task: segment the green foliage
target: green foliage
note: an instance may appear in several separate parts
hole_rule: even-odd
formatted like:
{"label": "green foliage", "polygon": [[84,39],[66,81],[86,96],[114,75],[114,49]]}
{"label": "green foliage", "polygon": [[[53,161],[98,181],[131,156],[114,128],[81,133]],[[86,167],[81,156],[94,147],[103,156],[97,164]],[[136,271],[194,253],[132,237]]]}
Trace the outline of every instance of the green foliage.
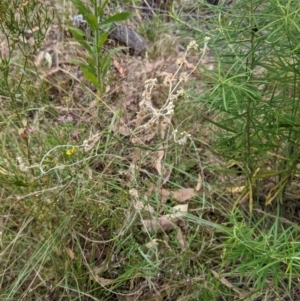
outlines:
{"label": "green foliage", "polygon": [[[10,99],[10,101],[21,123],[23,111],[29,105],[28,100],[28,94],[36,93],[33,83],[26,75],[30,58],[32,54],[36,52],[44,38],[47,29],[53,18],[53,11],[48,7],[39,1],[35,0],[23,1],[11,1],[3,0],[0,5],[0,31],[5,38],[5,43],[6,47],[0,54],[0,93]],[[36,28],[37,29],[31,49],[19,42],[22,40],[25,41],[27,32]],[[14,57],[19,51],[21,54],[21,59],[18,63],[22,65],[24,72],[20,74],[13,73],[15,66]],[[32,85],[31,89],[24,91],[24,85],[29,87]]]}
{"label": "green foliage", "polygon": [[[26,118],[28,111],[33,104],[40,101],[42,93],[36,88],[34,79],[29,76],[29,69],[31,56],[41,45],[49,25],[52,21],[53,17],[53,10],[39,1],[34,0],[24,1],[9,1],[3,0],[0,5],[0,33],[4,38],[0,55],[0,94],[7,99],[7,110],[1,110],[0,123],[7,126],[1,134],[3,141],[8,141],[7,134],[9,127],[17,129],[19,135],[23,143],[16,142],[15,136],[11,138],[15,141],[10,150],[6,149],[2,151],[3,156],[0,160],[0,164],[5,170],[4,175],[0,179],[4,183],[11,183],[17,186],[29,186],[28,182],[22,173],[11,170],[12,166],[10,158],[10,151],[16,152],[17,156],[24,152],[27,159],[27,163],[32,164],[31,146],[26,132],[28,124]],[[20,43],[20,40],[26,41],[26,35],[28,31],[32,31],[37,28],[32,47],[29,48],[26,44]],[[22,152],[17,153],[16,150],[21,145]],[[16,63],[16,56],[18,59]]]}
{"label": "green foliage", "polygon": [[[299,104],[299,73],[300,57],[295,49],[299,46],[298,36],[300,30],[296,20],[300,10],[299,1],[247,1],[239,0],[233,7],[222,10],[216,8],[218,15],[209,19],[207,23],[210,28],[209,33],[196,23],[187,24],[190,28],[194,26],[194,32],[200,41],[207,34],[211,39],[209,45],[212,54],[217,62],[214,70],[207,70],[204,74],[206,85],[205,92],[198,94],[196,102],[206,104],[209,110],[219,117],[213,119],[205,118],[215,126],[217,139],[216,151],[228,160],[238,160],[243,166],[243,172],[248,176],[247,185],[251,196],[257,192],[257,183],[266,178],[266,169],[271,166],[273,174],[278,176],[278,189],[274,189],[268,196],[265,204],[269,204],[276,200],[281,202],[285,199],[284,192],[293,176],[298,173],[297,162],[299,162],[299,154],[298,150],[300,145],[299,126],[300,115]],[[250,197],[250,211],[257,199]]]}
{"label": "green foliage", "polygon": [[222,257],[224,261],[224,269],[230,266],[230,272],[233,273],[237,272],[242,282],[242,278],[248,287],[253,287],[255,291],[262,291],[266,288],[268,279],[272,278],[272,287],[278,292],[283,288],[287,293],[298,283],[295,277],[300,271],[299,259],[300,253],[297,246],[297,234],[300,228],[296,226],[287,226],[281,223],[280,219],[274,219],[274,223],[270,226],[266,216],[260,219],[256,219],[253,221],[247,221],[240,212],[236,211],[230,215],[231,231],[226,242],[222,246],[224,250]]}
{"label": "green foliage", "polygon": [[[192,30],[199,41],[203,41],[205,36],[210,37],[210,53],[215,59],[214,67],[201,72],[203,91],[199,92],[191,88],[190,93],[195,106],[200,104],[207,110],[201,117],[210,123],[215,132],[212,142],[215,152],[228,162],[234,160],[239,168],[244,189],[239,193],[234,206],[245,200],[249,202],[250,215],[235,210],[227,215],[228,227],[221,230],[224,239],[217,249],[223,249],[222,259],[223,263],[222,273],[229,277],[261,294],[271,290],[278,295],[285,295],[292,300],[291,290],[296,287],[300,261],[296,240],[299,227],[292,223],[287,223],[290,227],[286,226],[283,216],[285,203],[289,201],[286,191],[293,182],[298,186],[299,172],[299,148],[300,144],[299,127],[300,114],[299,99],[299,89],[300,79],[299,75],[300,57],[298,51],[300,30],[297,22],[300,11],[299,1],[284,1],[277,0],[265,1],[253,0],[247,1],[239,0],[231,8],[210,7],[214,13],[205,24],[208,31],[197,21],[185,21],[181,14],[177,15],[173,11],[173,16],[189,35]],[[271,205],[278,208],[271,221],[267,213],[262,212],[264,217],[260,219],[252,215],[260,204],[263,193],[265,193],[265,205]],[[271,188],[264,187],[267,181],[273,182]],[[219,171],[224,178],[225,169]],[[201,224],[202,220],[193,222]]]}
{"label": "green foliage", "polygon": [[108,81],[108,73],[111,62],[111,57],[114,51],[103,55],[102,51],[104,43],[107,41],[109,32],[112,28],[114,22],[120,22],[129,18],[134,14],[127,12],[117,13],[104,19],[104,15],[108,0],[98,3],[98,0],[91,0],[90,2],[93,8],[93,12],[83,1],[77,0],[70,0],[78,10],[91,30],[92,36],[88,36],[84,31],[69,24],[69,28],[76,40],[85,48],[88,53],[87,62],[77,61],[81,68],[85,78],[95,86],[101,95],[105,92],[106,85]]}

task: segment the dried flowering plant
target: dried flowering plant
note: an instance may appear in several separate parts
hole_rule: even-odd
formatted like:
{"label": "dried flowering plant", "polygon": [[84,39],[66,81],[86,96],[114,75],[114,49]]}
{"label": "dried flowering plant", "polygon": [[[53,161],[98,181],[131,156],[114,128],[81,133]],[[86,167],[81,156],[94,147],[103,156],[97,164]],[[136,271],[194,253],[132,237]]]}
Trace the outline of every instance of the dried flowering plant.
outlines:
{"label": "dried flowering plant", "polygon": [[[186,50],[183,55],[178,58],[176,62],[177,68],[176,72],[174,74],[168,73],[165,77],[163,82],[164,86],[168,87],[168,95],[162,106],[159,108],[154,107],[152,100],[152,93],[157,84],[157,79],[152,79],[146,80],[143,93],[142,94],[142,99],[139,104],[139,110],[136,117],[135,126],[132,137],[132,142],[135,144],[139,144],[144,143],[145,135],[149,135],[156,134],[160,128],[161,138],[165,139],[166,130],[171,123],[172,118],[174,114],[174,101],[175,101],[184,94],[183,90],[178,88],[188,81],[189,77],[195,70],[201,62],[205,54],[209,51],[208,44],[210,38],[206,37],[204,41],[204,46],[201,50],[201,55],[199,61],[193,69],[189,73],[180,71],[188,64],[187,57],[190,50],[193,49],[197,50],[198,46],[194,40],[189,43]],[[183,144],[190,135],[184,135],[184,139],[177,140],[175,130],[174,135],[174,141]]]}
{"label": "dried flowering plant", "polygon": [[[157,185],[155,186],[160,192],[164,181],[165,174],[171,171],[166,171],[162,162],[169,142],[172,136],[175,143],[179,145],[185,145],[189,139],[193,147],[196,148],[193,142],[191,135],[185,131],[179,134],[177,129],[170,131],[172,119],[174,116],[174,110],[176,102],[184,93],[182,85],[186,83],[191,75],[201,62],[208,49],[209,38],[205,38],[204,42],[204,46],[200,51],[201,55],[199,61],[189,73],[184,71],[184,67],[189,64],[187,56],[192,49],[198,50],[198,46],[195,41],[191,41],[183,55],[176,60],[176,70],[173,74],[167,73],[162,83],[168,90],[168,94],[160,107],[155,107],[152,101],[152,95],[158,84],[157,78],[146,80],[141,100],[139,104],[139,110],[136,116],[135,123],[135,127],[132,132],[131,142],[137,146],[134,156],[131,168],[132,174],[132,187],[138,187],[137,180],[138,171],[140,168],[140,159],[148,156],[152,159],[159,176]],[[134,207],[140,216],[145,231],[151,240],[151,231],[159,231],[159,229],[168,231],[177,227],[176,223],[180,223],[180,219],[179,215],[169,215],[159,216],[159,213],[154,210],[149,210],[148,199],[146,196],[142,200],[137,189],[131,189],[129,192],[134,201]],[[156,142],[160,149],[154,152],[137,147],[149,145],[148,141],[152,139],[157,136]],[[151,219],[144,219],[143,213],[151,216]],[[183,211],[187,212],[188,205],[186,204]]]}

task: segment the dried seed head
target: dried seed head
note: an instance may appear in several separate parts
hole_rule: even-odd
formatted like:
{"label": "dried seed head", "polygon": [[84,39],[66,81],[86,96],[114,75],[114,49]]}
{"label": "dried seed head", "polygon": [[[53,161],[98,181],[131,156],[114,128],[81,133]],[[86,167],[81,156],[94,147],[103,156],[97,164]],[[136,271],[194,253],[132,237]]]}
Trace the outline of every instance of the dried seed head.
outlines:
{"label": "dried seed head", "polygon": [[172,101],[176,100],[178,98],[178,94],[173,95],[175,94],[172,95],[168,98]]}
{"label": "dried seed head", "polygon": [[139,213],[143,208],[144,207],[142,202],[140,201],[138,201],[134,203],[134,207]]}
{"label": "dried seed head", "polygon": [[197,50],[198,46],[198,45],[195,40],[194,40],[190,41],[190,42],[187,47],[187,51],[191,50],[189,49],[193,49]]}
{"label": "dried seed head", "polygon": [[185,58],[185,57],[182,56],[180,57],[176,60],[176,64],[179,68],[180,67],[185,64],[187,64],[187,62]]}
{"label": "dried seed head", "polygon": [[146,112],[143,108],[143,110],[139,111],[137,115],[137,117],[138,119],[143,118],[146,114]]}
{"label": "dried seed head", "polygon": [[136,198],[138,198],[139,194],[138,196],[138,191],[135,189],[130,189],[129,192],[130,195]]}
{"label": "dried seed head", "polygon": [[211,38],[207,36],[204,38],[204,43],[207,45]]}
{"label": "dried seed head", "polygon": [[131,143],[135,145],[137,145],[141,143],[140,139],[136,138],[138,137],[134,137],[132,138],[131,139]]}
{"label": "dried seed head", "polygon": [[184,90],[181,89],[177,91],[177,96],[180,97],[184,96]]}
{"label": "dried seed head", "polygon": [[150,213],[154,213],[155,212],[152,206],[148,204],[149,205],[145,205],[143,209],[149,212]]}
{"label": "dried seed head", "polygon": [[187,72],[182,72],[180,75],[180,80],[184,82],[185,84],[188,80],[188,76]]}
{"label": "dried seed head", "polygon": [[174,81],[174,77],[173,74],[169,73],[168,73],[164,79],[163,83],[164,85],[168,85],[169,86]]}
{"label": "dried seed head", "polygon": [[16,159],[18,163],[19,170],[23,172],[27,172],[28,170],[28,166],[26,166],[24,162],[22,157],[17,157]]}
{"label": "dried seed head", "polygon": [[146,244],[146,247],[150,249],[153,248],[158,245],[157,240],[158,239],[152,239],[151,241]]}
{"label": "dried seed head", "polygon": [[181,132],[180,134],[181,138],[179,139],[177,139],[177,135],[178,133],[177,129],[175,129],[172,134],[173,134],[174,140],[174,141],[180,145],[182,145],[186,144],[187,140],[191,137],[191,135],[185,131]]}
{"label": "dried seed head", "polygon": [[145,89],[150,89],[154,87],[157,83],[157,79],[155,78],[153,79],[149,79],[145,81]]}
{"label": "dried seed head", "polygon": [[155,119],[151,119],[148,123],[148,128],[152,128],[156,126],[157,124],[157,120]]}
{"label": "dried seed head", "polygon": [[147,91],[144,91],[142,94],[143,99],[147,100],[147,101],[151,100],[151,93]]}
{"label": "dried seed head", "polygon": [[174,112],[174,106],[173,101],[170,101],[167,107],[167,114],[172,115]]}

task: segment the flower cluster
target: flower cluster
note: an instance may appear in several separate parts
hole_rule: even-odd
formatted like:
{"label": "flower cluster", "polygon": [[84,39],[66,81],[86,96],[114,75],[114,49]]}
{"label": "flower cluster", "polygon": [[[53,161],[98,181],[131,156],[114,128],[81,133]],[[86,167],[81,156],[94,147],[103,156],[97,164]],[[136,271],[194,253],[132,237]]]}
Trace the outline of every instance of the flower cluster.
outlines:
{"label": "flower cluster", "polygon": [[68,115],[62,115],[57,118],[58,121],[72,121],[73,119],[72,115],[70,114],[66,114]]}
{"label": "flower cluster", "polygon": [[67,156],[71,156],[77,151],[76,147],[71,147],[73,148],[68,149],[65,153]]}
{"label": "flower cluster", "polygon": [[174,140],[174,141],[180,145],[185,145],[187,141],[191,136],[190,134],[185,131],[181,132],[180,135],[181,136],[178,140],[177,134],[178,136],[178,131],[179,130],[175,129],[172,134],[173,134]]}

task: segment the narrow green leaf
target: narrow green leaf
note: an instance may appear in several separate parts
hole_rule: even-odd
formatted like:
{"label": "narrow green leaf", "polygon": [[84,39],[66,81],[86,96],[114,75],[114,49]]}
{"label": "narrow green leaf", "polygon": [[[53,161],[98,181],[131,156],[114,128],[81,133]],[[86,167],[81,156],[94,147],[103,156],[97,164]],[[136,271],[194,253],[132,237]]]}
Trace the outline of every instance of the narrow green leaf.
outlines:
{"label": "narrow green leaf", "polygon": [[89,63],[87,64],[83,64],[84,66],[90,70],[90,72],[92,72],[96,77],[96,66],[95,61],[96,63],[96,58],[93,56],[88,56],[84,59]]}
{"label": "narrow green leaf", "polygon": [[107,32],[103,32],[100,36],[98,41],[97,48],[99,53],[102,48],[103,44],[107,41],[108,37],[108,33]]}
{"label": "narrow green leaf", "polygon": [[96,76],[90,71],[90,67],[89,69],[86,65],[81,65],[81,67],[84,77],[90,82],[97,88],[99,88],[99,83]]}
{"label": "narrow green leaf", "polygon": [[75,27],[72,25],[68,25],[69,29],[70,29],[73,36],[77,39],[81,38],[83,39],[86,34],[80,29],[76,27]]}
{"label": "narrow green leaf", "polygon": [[204,119],[205,120],[215,125],[220,128],[225,130],[229,132],[235,133],[237,132],[225,126],[221,123],[216,122],[211,119],[207,118],[206,116],[202,115],[202,116]]}
{"label": "narrow green leaf", "polygon": [[85,19],[87,15],[91,15],[92,13],[88,6],[83,3],[83,1],[79,0],[70,0],[73,4],[84,17]]}
{"label": "narrow green leaf", "polygon": [[102,74],[100,75],[104,78],[106,75],[110,67],[111,59],[110,55],[108,54],[107,54],[101,59],[100,64],[101,62],[101,68]]}
{"label": "narrow green leaf", "polygon": [[84,39],[86,34],[80,29],[77,28],[71,25],[68,25],[69,29],[71,32],[73,36],[76,40],[78,42],[90,53],[92,53],[92,50],[90,46],[86,43],[85,39]]}
{"label": "narrow green leaf", "polygon": [[134,14],[129,12],[121,12],[123,13],[119,13],[112,16],[107,19],[103,22],[102,21],[101,25],[108,24],[110,23],[123,21],[128,19],[133,16],[134,16]]}
{"label": "narrow green leaf", "polygon": [[102,5],[98,7],[98,12],[97,12],[100,19],[101,20],[103,19],[104,11],[105,13],[105,8],[108,2],[108,0],[105,0]]}
{"label": "narrow green leaf", "polygon": [[72,59],[71,57],[70,61],[71,63],[79,65],[83,62],[77,59]]}
{"label": "narrow green leaf", "polygon": [[226,112],[228,109],[227,102],[225,90],[223,84],[222,86],[222,90],[223,102],[225,110]]}
{"label": "narrow green leaf", "polygon": [[86,15],[85,18],[92,31],[94,32],[99,29],[98,21],[95,15],[93,14],[88,14],[90,15]]}
{"label": "narrow green leaf", "polygon": [[27,187],[30,185],[22,180],[15,180],[13,183],[14,185],[23,187]]}
{"label": "narrow green leaf", "polygon": [[293,52],[299,53],[300,49],[300,45],[296,46],[292,51]]}
{"label": "narrow green leaf", "polygon": [[113,132],[113,130],[116,120],[120,115],[121,114],[121,110],[119,109],[117,109],[112,118],[110,125],[108,134],[106,140],[104,153],[106,153],[106,152],[108,148],[110,138]]}

